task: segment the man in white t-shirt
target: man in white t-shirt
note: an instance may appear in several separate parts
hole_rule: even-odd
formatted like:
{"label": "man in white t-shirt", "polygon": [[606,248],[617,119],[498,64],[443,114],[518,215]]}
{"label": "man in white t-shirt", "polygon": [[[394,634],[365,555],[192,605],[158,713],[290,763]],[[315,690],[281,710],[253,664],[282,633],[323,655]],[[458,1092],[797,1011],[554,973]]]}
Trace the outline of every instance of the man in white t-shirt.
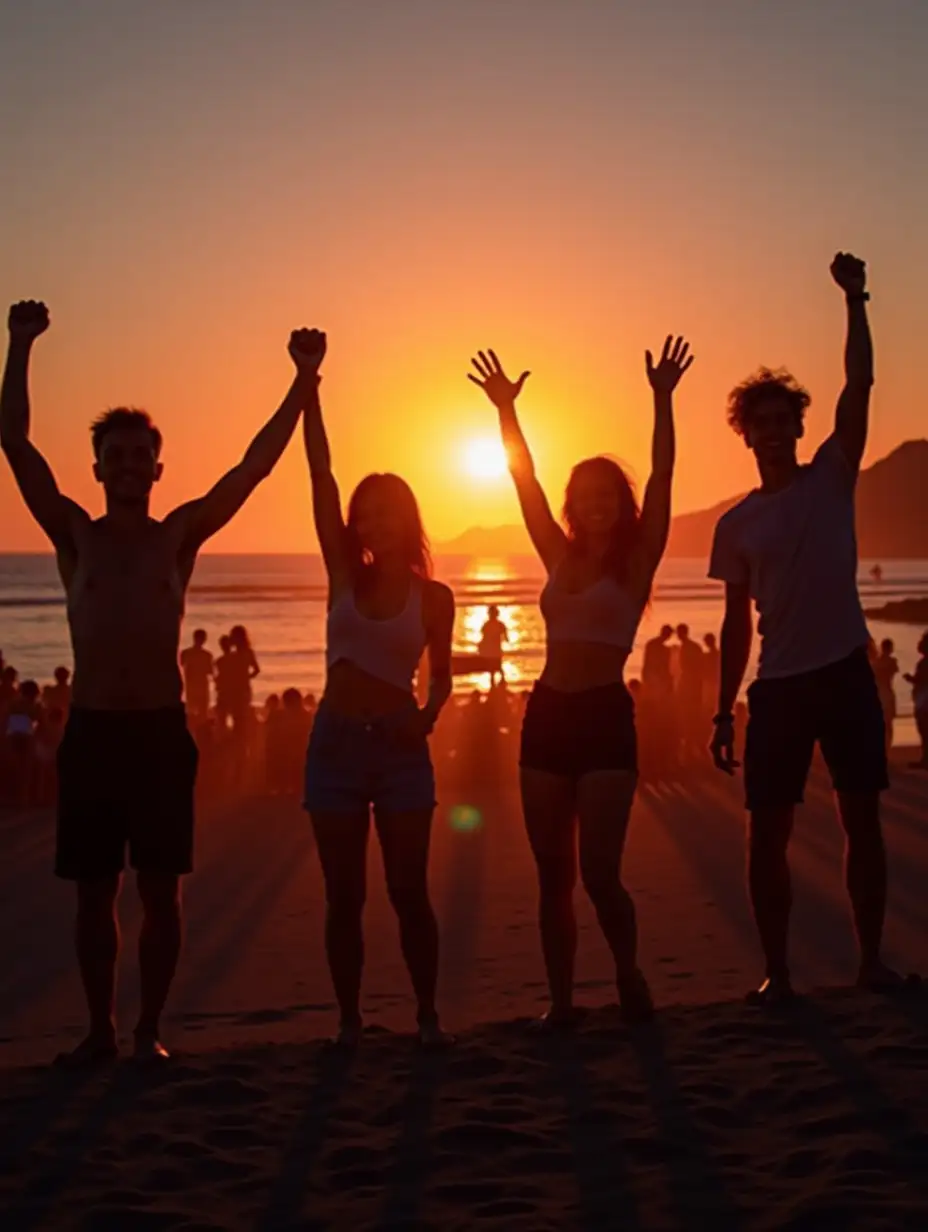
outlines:
{"label": "man in white t-shirt", "polygon": [[867,434],[874,357],[867,317],[864,262],[839,252],[830,269],[847,302],[846,382],[837,405],[835,429],[807,465],[796,460],[810,395],[787,373],[764,369],[731,392],[728,420],[756,456],[761,485],[719,519],[708,573],[726,585],[725,616],[721,634],[720,698],[712,749],[717,767],[731,774],[735,767],[733,709],[748,664],[752,635],[752,600],[757,609],[761,648],[757,679],[748,690],[749,717],[744,760],[746,801],[750,816],[749,890],[766,962],[766,979],[751,999],[766,1004],[792,995],[787,958],[791,887],[787,853],[795,806],[800,803],[817,742],[831,774],[847,839],[846,877],[860,948],[859,984],[873,989],[899,985],[899,977],[881,962],[880,951],[886,896],[886,862],[880,822],[880,794],[888,785],[883,713],[867,651],[868,632],[858,596],[854,492]]}

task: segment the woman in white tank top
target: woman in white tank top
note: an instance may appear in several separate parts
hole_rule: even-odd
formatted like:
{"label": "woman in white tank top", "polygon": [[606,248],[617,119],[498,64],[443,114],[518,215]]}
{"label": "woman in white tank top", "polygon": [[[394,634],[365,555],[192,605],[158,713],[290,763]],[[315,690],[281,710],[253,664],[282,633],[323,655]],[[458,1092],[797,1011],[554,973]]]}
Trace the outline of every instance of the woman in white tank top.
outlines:
{"label": "woman in white tank top", "polygon": [[[402,948],[416,996],[419,1039],[425,1046],[441,1046],[451,1041],[440,1029],[434,1001],[438,966],[438,931],[427,888],[427,863],[436,791],[427,738],[451,690],[450,668],[454,602],[450,589],[431,579],[428,547],[415,498],[405,481],[389,473],[369,475],[357,486],[344,517],[333,471],[317,391],[304,413],[304,438],[311,478],[314,521],[329,581],[326,688],[315,719],[307,753],[305,797],[321,861],[327,896],[326,937],[327,957],[340,1012],[339,1044],[357,1044],[362,1026],[359,1002],[363,955],[362,914],[365,897],[366,855],[371,809],[382,850],[388,893],[399,922]],[[412,684],[424,653],[429,657],[429,698],[424,708],[417,705]]]}
{"label": "woman in white tank top", "polygon": [[618,993],[624,1016],[633,1021],[647,1020],[654,1013],[648,985],[638,966],[635,907],[621,880],[621,862],[637,777],[637,748],[633,703],[622,676],[668,535],[674,451],[672,392],[692,361],[683,339],[667,339],[658,363],[645,354],[655,413],[651,473],[640,512],[631,484],[619,464],[602,456],[581,461],[571,473],[564,504],[565,530],[552,515],[516,415],[515,402],[529,373],[510,382],[493,352],[480,352],[470,379],[480,386],[498,409],[501,430],[526,527],[549,576],[540,600],[547,634],[546,664],[529,700],[522,728],[520,763],[523,813],[539,876],[541,936],[552,1004],[542,1023],[565,1028],[574,1022],[573,976],[577,939],[573,894],[578,868],[615,961]]}

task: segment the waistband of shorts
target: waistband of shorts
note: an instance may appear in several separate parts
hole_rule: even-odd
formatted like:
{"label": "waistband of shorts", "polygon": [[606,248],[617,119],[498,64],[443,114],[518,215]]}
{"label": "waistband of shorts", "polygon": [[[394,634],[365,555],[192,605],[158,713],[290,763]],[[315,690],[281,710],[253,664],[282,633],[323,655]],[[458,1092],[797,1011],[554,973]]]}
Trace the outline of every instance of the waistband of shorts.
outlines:
{"label": "waistband of shorts", "polygon": [[624,680],[615,681],[581,690],[572,691],[560,690],[539,681],[533,685],[532,693],[541,699],[555,701],[563,705],[584,705],[595,704],[599,701],[614,698],[631,698],[631,693]]}
{"label": "waistband of shorts", "polygon": [[416,701],[411,696],[408,704],[385,714],[367,716],[346,714],[335,709],[323,698],[320,702],[315,715],[315,722],[323,722],[342,729],[363,732],[379,731],[386,732],[404,724],[411,713],[415,713],[418,708]]}
{"label": "waistband of shorts", "polygon": [[72,724],[120,729],[186,723],[187,719],[185,706],[181,704],[149,709],[101,709],[89,707],[73,706],[69,709],[67,723]]}

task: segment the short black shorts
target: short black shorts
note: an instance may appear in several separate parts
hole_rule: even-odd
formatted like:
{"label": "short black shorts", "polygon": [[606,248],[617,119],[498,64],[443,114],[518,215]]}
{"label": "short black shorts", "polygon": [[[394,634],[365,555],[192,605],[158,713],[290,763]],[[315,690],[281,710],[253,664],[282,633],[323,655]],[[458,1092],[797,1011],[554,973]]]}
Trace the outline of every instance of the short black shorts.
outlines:
{"label": "short black shorts", "polygon": [[623,682],[577,692],[564,692],[536,682],[527,704],[521,734],[520,767],[528,769],[537,769],[576,781],[586,774],[598,771],[637,771],[637,737],[635,725],[634,701]]}
{"label": "short black shorts", "polygon": [[130,866],[138,871],[182,876],[192,870],[194,823],[194,794],[198,757],[196,746],[189,732],[183,707],[144,711],[100,711],[72,708],[58,753],[58,790],[56,876],[71,880],[92,880],[122,872],[128,847]]}
{"label": "short black shorts", "polygon": [[744,762],[746,801],[748,810],[793,806],[802,802],[816,742],[820,747],[836,791],[855,793],[878,793],[889,787],[884,716],[875,678],[864,647],[844,659],[817,670],[794,676],[755,681],[748,690],[749,715]]}

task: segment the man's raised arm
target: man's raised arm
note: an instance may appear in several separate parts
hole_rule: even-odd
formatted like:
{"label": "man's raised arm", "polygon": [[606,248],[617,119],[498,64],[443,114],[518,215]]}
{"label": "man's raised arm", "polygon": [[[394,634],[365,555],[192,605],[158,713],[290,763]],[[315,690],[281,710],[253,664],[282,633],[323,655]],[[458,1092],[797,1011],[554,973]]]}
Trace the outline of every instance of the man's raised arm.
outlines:
{"label": "man's raised arm", "polygon": [[325,354],[326,338],[320,331],[303,329],[292,333],[288,350],[297,368],[296,376],[280,407],[252,441],[239,464],[222,477],[204,497],[180,507],[170,515],[170,521],[180,520],[185,543],[194,550],[225,526],[237,513],[260,482],[270,474],[290,441],[305,404],[312,395],[318,380],[318,368]]}
{"label": "man's raised arm", "polygon": [[28,387],[28,370],[33,343],[49,327],[49,313],[44,303],[29,301],[14,304],[9,311],[9,347],[0,396],[0,446],[7,458],[28,509],[56,547],[62,547],[69,537],[71,514],[84,512],[62,495],[47,462],[29,438],[30,410]]}
{"label": "man's raised arm", "polygon": [[836,413],[835,435],[855,476],[859,469],[866,444],[871,390],[873,383],[873,349],[867,313],[866,268],[863,261],[847,253],[837,253],[831,267],[832,276],[846,295],[848,325],[845,352],[845,384],[838,401]]}

